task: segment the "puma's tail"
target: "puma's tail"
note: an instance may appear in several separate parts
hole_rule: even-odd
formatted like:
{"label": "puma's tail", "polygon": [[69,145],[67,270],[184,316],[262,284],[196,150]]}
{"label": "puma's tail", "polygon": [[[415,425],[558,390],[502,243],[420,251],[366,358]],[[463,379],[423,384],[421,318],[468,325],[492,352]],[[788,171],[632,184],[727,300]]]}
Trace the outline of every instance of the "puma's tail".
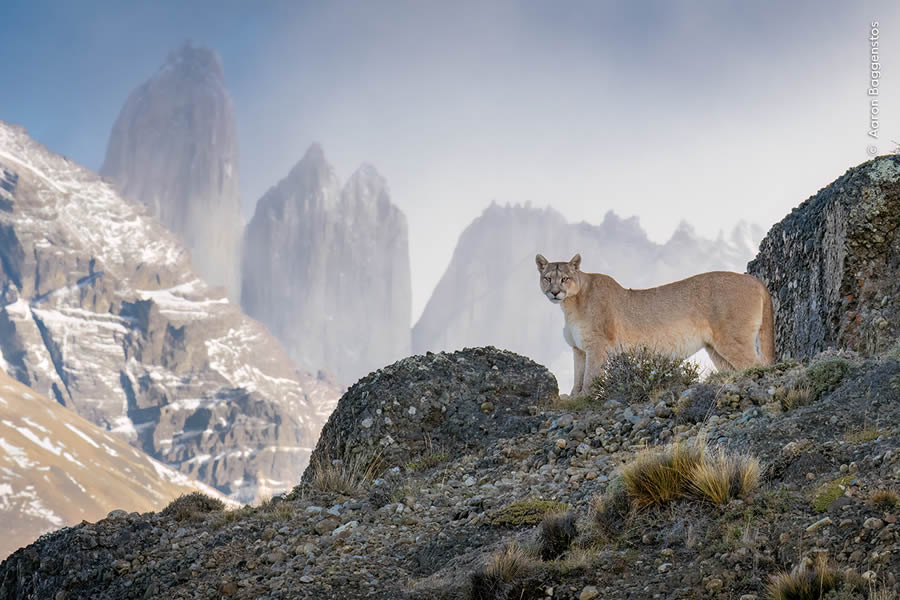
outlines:
{"label": "puma's tail", "polygon": [[763,301],[763,310],[762,321],[758,332],[759,346],[760,353],[763,363],[769,365],[775,362],[774,316],[773,303],[770,295],[766,289]]}

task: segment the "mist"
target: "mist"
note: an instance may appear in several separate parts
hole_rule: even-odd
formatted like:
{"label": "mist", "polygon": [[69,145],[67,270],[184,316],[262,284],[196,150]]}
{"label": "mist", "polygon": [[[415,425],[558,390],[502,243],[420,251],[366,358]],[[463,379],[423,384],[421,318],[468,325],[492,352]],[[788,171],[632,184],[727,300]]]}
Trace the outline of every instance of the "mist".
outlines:
{"label": "mist", "polygon": [[[91,10],[41,2],[12,5],[1,26],[7,48],[36,47],[35,51],[4,60],[17,92],[0,98],[0,118],[25,125],[38,140],[95,170],[100,166],[112,123],[130,90],[157,70],[167,52],[187,39],[220,52],[237,116],[243,214],[248,221],[258,199],[290,170],[313,140],[321,143],[340,176],[346,179],[362,162],[374,163],[389,183],[392,200],[408,218],[414,322],[449,263],[460,232],[492,201],[552,206],[571,222],[599,223],[608,210],[638,218],[651,239],[663,243],[683,219],[709,238],[743,220],[767,227],[844,170],[867,159],[869,120],[869,32],[872,21],[880,21],[882,41],[891,41],[899,10],[895,3],[816,3],[620,2],[366,3],[269,3],[263,11],[238,2],[157,3],[141,6],[96,1]],[[882,73],[879,153],[891,152],[900,133],[900,111],[897,107],[900,49],[886,42],[881,48]]]}

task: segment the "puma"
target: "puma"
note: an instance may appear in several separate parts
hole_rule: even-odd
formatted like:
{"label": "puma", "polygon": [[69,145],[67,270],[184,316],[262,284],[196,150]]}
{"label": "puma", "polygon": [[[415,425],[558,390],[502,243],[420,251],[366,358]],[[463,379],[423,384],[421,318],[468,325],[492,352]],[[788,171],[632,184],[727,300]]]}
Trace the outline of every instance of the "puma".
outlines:
{"label": "puma", "polygon": [[564,337],[573,350],[575,377],[572,396],[587,393],[594,379],[602,372],[609,353],[643,346],[684,359],[703,348],[718,370],[740,370],[756,365],[768,365],[774,362],[774,321],[771,297],[763,283],[751,275],[720,271],[699,274],[680,281],[648,289],[625,289],[608,275],[580,272],[581,256],[576,254],[569,262],[550,262],[539,253],[536,257],[542,291],[551,302],[560,304],[565,318]]}

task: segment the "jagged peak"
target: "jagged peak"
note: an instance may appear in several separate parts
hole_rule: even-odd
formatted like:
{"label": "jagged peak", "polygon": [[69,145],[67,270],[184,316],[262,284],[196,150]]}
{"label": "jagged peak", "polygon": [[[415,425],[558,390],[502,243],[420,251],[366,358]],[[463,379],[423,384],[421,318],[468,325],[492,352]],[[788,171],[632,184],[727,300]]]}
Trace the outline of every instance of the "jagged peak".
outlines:
{"label": "jagged peak", "polygon": [[193,74],[209,74],[221,80],[225,79],[222,60],[214,50],[204,46],[195,46],[189,39],[179,47],[169,52],[165,61],[160,70],[160,74],[173,71],[178,72],[185,72]]}

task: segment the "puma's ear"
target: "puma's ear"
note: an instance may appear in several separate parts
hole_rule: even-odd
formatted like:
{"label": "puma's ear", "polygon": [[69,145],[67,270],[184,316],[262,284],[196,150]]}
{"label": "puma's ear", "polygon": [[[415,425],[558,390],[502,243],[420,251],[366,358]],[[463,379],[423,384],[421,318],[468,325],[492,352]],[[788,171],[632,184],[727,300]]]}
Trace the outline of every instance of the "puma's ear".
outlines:
{"label": "puma's ear", "polygon": [[576,254],[569,262],[569,265],[573,268],[577,270],[579,269],[581,262],[581,258],[580,254]]}
{"label": "puma's ear", "polygon": [[536,262],[539,272],[542,272],[546,268],[548,264],[548,260],[541,254],[536,254]]}

